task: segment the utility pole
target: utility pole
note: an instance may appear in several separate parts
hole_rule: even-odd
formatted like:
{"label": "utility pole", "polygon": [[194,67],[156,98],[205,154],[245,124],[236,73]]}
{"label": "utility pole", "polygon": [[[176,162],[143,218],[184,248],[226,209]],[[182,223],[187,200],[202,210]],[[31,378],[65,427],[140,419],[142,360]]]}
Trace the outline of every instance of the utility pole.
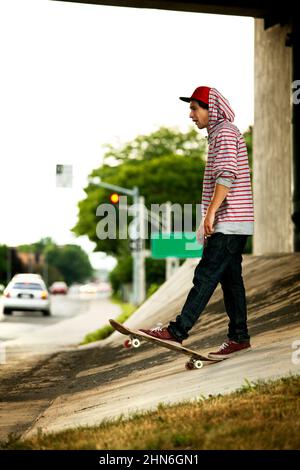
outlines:
{"label": "utility pole", "polygon": [[[179,259],[174,257],[167,257],[166,260],[166,280],[168,280],[173,274],[177,269],[179,266]],[[169,201],[167,202],[166,203],[166,231],[171,234],[172,230],[172,221],[171,202]]]}
{"label": "utility pole", "polygon": [[146,296],[146,288],[145,265],[145,226],[146,222],[145,205],[144,197],[140,195],[138,202],[138,214],[139,236],[139,240],[138,249],[136,253],[137,257],[137,276],[138,290],[137,294],[138,304],[140,304],[145,300]]}
{"label": "utility pole", "polygon": [[134,214],[136,226],[136,249],[132,252],[133,262],[133,304],[138,305],[144,301],[145,297],[145,265],[144,258],[145,256],[143,248],[144,244],[144,198],[139,196],[139,188],[136,186],[131,189],[100,181],[102,180],[98,176],[90,180],[91,183],[101,187],[115,191],[133,197],[133,202]]}

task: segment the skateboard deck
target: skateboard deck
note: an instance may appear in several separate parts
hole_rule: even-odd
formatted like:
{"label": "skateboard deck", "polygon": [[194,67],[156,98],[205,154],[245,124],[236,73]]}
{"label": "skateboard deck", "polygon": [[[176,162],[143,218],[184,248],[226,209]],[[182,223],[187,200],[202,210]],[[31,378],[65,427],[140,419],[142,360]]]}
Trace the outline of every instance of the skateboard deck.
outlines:
{"label": "skateboard deck", "polygon": [[199,369],[203,367],[204,362],[214,363],[219,362],[222,360],[211,359],[206,356],[201,354],[196,351],[187,348],[178,344],[169,342],[156,338],[150,336],[140,331],[133,330],[114,320],[110,319],[109,321],[112,327],[119,332],[130,337],[124,342],[124,346],[127,348],[133,347],[136,348],[140,347],[141,341],[146,341],[154,343],[162,347],[175,351],[177,351],[188,356],[190,360],[185,364],[187,370],[195,369]]}

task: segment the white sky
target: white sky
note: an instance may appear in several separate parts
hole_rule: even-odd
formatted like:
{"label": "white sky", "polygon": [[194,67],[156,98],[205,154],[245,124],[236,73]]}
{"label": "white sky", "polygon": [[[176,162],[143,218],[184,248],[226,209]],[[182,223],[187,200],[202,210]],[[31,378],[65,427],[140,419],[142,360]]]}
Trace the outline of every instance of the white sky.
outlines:
{"label": "white sky", "polygon": [[[82,189],[86,184],[88,172],[101,164],[104,144],[130,140],[141,134],[152,132],[161,126],[176,126],[185,131],[189,125],[188,105],[179,100],[178,96],[189,95],[199,85],[215,86],[230,100],[236,114],[236,123],[243,132],[253,121],[254,49],[254,22],[252,18],[101,6],[38,0],[0,0],[0,154],[1,158],[0,189],[1,220],[0,242],[12,245],[35,242],[44,236],[51,236],[59,244],[78,243],[90,254],[94,245],[84,237],[76,238],[69,232],[77,218],[77,203],[84,195]],[[73,164],[74,184],[72,189],[55,188],[55,167],[56,163]],[[98,255],[90,255],[94,267],[111,266],[111,261]]]}

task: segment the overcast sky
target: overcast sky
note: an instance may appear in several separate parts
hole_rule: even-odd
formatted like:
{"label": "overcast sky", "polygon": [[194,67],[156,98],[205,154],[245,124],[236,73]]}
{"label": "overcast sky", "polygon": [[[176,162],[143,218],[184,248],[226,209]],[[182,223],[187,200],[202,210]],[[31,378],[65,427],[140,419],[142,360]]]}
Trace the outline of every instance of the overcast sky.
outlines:
{"label": "overcast sky", "polygon": [[[215,86],[228,98],[236,113],[236,123],[243,132],[253,121],[253,70],[254,22],[252,18],[101,6],[43,0],[11,0],[0,2],[0,133],[0,153],[1,157],[0,190],[1,218],[0,243],[12,245],[34,242],[45,236],[51,236],[58,244],[77,243],[90,253],[94,245],[85,238],[75,238],[70,231],[77,219],[77,203],[84,195],[83,189],[90,171],[101,164],[104,144],[129,141],[140,134],[152,132],[161,126],[175,126],[184,131],[189,127],[188,105],[179,100],[178,96],[189,95],[199,85]],[[74,182],[72,189],[55,188],[55,167],[56,163],[73,164]],[[112,265],[94,254],[91,258],[94,266]]]}

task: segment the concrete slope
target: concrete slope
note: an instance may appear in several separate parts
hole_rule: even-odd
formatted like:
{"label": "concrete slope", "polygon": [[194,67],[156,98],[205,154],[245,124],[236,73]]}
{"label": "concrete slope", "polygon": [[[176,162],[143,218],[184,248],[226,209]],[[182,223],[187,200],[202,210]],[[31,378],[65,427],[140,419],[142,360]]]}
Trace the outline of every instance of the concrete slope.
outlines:
{"label": "concrete slope", "polygon": [[[256,333],[271,330],[281,325],[288,325],[300,321],[300,253],[260,256],[243,255],[243,273],[247,299],[249,326],[251,336],[255,337]],[[166,324],[178,314],[192,285],[193,272],[199,260],[191,259],[186,261],[172,277],[149,299],[139,308],[126,324],[133,328],[150,327],[159,322]],[[185,343],[188,347],[196,343],[201,348],[213,344],[210,338],[216,338],[216,343],[225,339],[228,319],[224,304],[221,286],[219,285],[205,310],[191,332],[191,336]],[[115,333],[109,338],[109,342],[120,341],[120,333]]]}
{"label": "concrete slope", "polygon": [[[273,378],[291,373],[300,373],[300,358],[293,347],[300,338],[300,253],[272,256],[244,256],[244,277],[247,293],[249,321],[253,350],[221,363],[206,366],[202,369],[187,372],[184,368],[186,357],[148,343],[136,350],[125,350],[122,345],[124,337],[117,332],[103,342],[69,352],[63,352],[60,359],[68,373],[67,378],[63,376],[64,370],[59,369],[60,379],[55,382],[55,367],[49,365],[49,375],[55,383],[51,390],[51,405],[44,409],[27,428],[23,435],[30,436],[39,430],[54,431],[78,426],[99,424],[104,419],[130,414],[134,411],[153,409],[160,403],[172,403],[188,399],[197,399],[202,395],[225,393],[235,389],[245,383],[245,379],[252,380]],[[150,326],[159,321],[166,323],[178,313],[190,288],[196,261],[190,259],[131,317],[127,324],[133,327]],[[218,288],[186,343],[187,347],[196,348],[204,353],[214,348],[226,338],[227,319],[222,298],[222,290]],[[49,392],[42,386],[39,393],[36,382],[32,399],[38,400]],[[10,399],[20,402],[23,387],[19,385],[19,395],[15,393]],[[30,389],[27,381],[27,405],[30,405]],[[43,368],[43,381],[47,380],[47,370]]]}
{"label": "concrete slope", "polygon": [[[188,371],[184,370],[184,358],[175,354],[166,353],[148,346],[140,353],[113,351],[118,362],[107,364],[103,354],[98,355],[98,359],[104,362],[97,366],[93,360],[93,366],[78,373],[73,384],[73,392],[61,394],[24,434],[24,438],[33,436],[38,432],[56,432],[70,428],[99,425],[102,421],[125,417],[137,412],[153,410],[160,404],[172,404],[188,400],[197,400],[210,395],[226,394],[243,386],[248,386],[249,381],[272,379],[290,374],[300,374],[300,366],[291,362],[291,341],[295,338],[286,331],[281,331],[279,335],[273,335],[267,340],[259,335],[255,342],[255,349],[249,352],[226,361],[206,366],[199,370]],[[300,340],[300,326],[294,332]]]}
{"label": "concrete slope", "polygon": [[[74,371],[72,386],[72,392],[66,391],[56,398],[50,406],[27,431],[26,437],[36,433],[39,428],[46,432],[59,430],[77,426],[98,424],[104,419],[130,414],[135,411],[155,408],[160,403],[172,403],[188,399],[196,399],[203,395],[226,393],[239,387],[244,383],[245,379],[252,380],[273,378],[291,373],[300,373],[300,366],[293,353],[293,345],[300,337],[300,253],[283,255],[270,256],[244,256],[244,277],[247,291],[250,331],[252,335],[253,350],[221,363],[206,366],[202,369],[188,372],[184,369],[185,357],[147,343],[137,350],[127,350],[122,348],[123,336],[115,332],[105,343],[89,349],[82,349],[76,353],[81,361],[81,366]],[[128,323],[131,327],[150,326],[159,321],[166,323],[179,312],[190,287],[196,260],[189,260],[131,317]],[[221,342],[226,336],[227,319],[222,298],[222,290],[218,288],[186,344],[205,352]]]}

